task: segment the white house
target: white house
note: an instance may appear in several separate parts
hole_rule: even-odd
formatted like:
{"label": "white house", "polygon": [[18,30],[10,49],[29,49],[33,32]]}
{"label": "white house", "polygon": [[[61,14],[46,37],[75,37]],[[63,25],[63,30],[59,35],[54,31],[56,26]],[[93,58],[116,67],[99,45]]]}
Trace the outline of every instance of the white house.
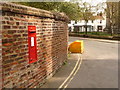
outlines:
{"label": "white house", "polygon": [[[87,31],[90,32],[94,32],[92,31],[96,32],[95,31],[99,32],[103,32],[104,29],[106,25],[106,18],[107,17],[98,15],[93,17],[95,17],[95,20],[91,21],[93,20],[88,20],[87,27]],[[85,27],[86,23],[85,25],[85,20],[81,20],[77,22],[73,21],[70,21],[69,25],[68,23],[69,29],[70,32],[76,31],[74,32],[85,32]]]}

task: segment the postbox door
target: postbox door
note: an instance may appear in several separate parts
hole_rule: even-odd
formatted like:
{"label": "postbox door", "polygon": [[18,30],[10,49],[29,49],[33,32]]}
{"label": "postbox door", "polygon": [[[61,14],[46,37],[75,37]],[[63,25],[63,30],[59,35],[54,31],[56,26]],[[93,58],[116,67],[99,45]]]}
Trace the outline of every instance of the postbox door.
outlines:
{"label": "postbox door", "polygon": [[32,63],[37,61],[37,53],[36,40],[36,27],[34,26],[28,26],[28,40],[29,54],[29,63]]}

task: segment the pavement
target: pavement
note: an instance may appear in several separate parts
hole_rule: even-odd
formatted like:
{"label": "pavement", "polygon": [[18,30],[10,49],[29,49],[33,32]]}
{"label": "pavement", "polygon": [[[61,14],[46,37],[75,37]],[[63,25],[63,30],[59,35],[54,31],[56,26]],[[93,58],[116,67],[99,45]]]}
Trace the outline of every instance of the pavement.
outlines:
{"label": "pavement", "polygon": [[79,56],[81,56],[81,54],[72,54],[68,55],[68,61],[65,66],[64,64],[55,75],[51,78],[47,80],[47,82],[40,88],[59,88],[61,85],[68,77],[73,70],[75,66],[77,61],[78,61]]}
{"label": "pavement", "polygon": [[108,40],[91,39],[78,37],[69,37],[69,44],[74,41],[77,40],[83,40],[84,42],[84,53],[82,54],[71,54],[69,55],[67,64],[62,67],[55,75],[46,82],[47,83],[40,88],[118,88],[118,43],[119,43],[118,41]]}

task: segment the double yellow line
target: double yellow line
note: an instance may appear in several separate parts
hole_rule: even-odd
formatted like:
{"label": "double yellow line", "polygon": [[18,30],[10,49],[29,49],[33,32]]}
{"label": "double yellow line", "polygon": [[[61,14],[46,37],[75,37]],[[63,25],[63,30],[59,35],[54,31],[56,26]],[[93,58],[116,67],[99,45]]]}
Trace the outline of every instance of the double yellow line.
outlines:
{"label": "double yellow line", "polygon": [[67,89],[67,87],[76,74],[80,68],[82,61],[82,56],[81,58],[80,54],[78,54],[78,59],[74,68],[70,74],[67,78],[60,86],[58,89],[59,90],[63,89],[64,90],[66,87]]}

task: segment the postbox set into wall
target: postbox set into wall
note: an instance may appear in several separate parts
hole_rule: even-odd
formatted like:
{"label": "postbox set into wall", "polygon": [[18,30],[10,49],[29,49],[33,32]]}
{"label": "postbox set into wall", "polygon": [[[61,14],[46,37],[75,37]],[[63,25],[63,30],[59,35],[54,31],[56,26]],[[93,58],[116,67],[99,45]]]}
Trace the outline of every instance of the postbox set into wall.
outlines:
{"label": "postbox set into wall", "polygon": [[28,26],[28,40],[29,54],[29,63],[32,63],[37,61],[37,53],[36,40],[36,26]]}

